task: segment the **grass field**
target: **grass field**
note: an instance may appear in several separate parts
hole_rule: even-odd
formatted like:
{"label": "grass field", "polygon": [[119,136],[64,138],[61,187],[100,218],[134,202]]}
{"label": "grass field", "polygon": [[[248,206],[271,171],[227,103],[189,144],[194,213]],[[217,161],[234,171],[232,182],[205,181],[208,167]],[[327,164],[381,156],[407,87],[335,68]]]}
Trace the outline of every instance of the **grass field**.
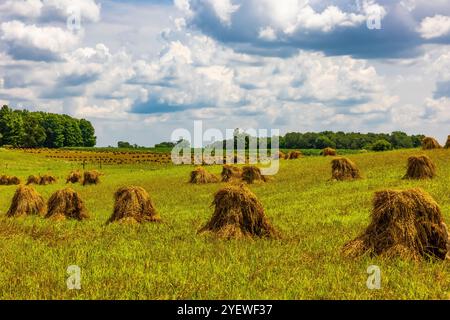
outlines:
{"label": "grass field", "polygon": [[[438,177],[431,181],[402,181],[408,156],[423,152],[416,149],[378,153],[356,154],[347,156],[358,164],[364,175],[364,180],[352,182],[330,182],[330,158],[308,157],[299,160],[281,161],[280,171],[269,183],[249,186],[263,203],[267,215],[283,236],[278,240],[221,240],[197,235],[196,231],[208,220],[214,210],[210,206],[214,193],[225,184],[193,185],[186,183],[192,166],[152,165],[125,165],[103,166],[102,184],[95,186],[73,186],[82,196],[91,215],[90,219],[82,222],[70,221],[55,222],[36,217],[6,218],[5,215],[16,187],[0,185],[0,299],[450,299],[450,262],[413,262],[366,257],[356,260],[344,259],[340,253],[343,244],[360,233],[368,223],[373,192],[385,188],[399,188],[422,187],[432,195],[441,206],[446,223],[450,223],[450,151],[440,150],[426,152],[438,165]],[[113,209],[113,192],[122,185],[138,185],[144,187],[152,197],[164,223],[139,225],[105,224]],[[18,151],[0,149],[0,174],[17,175],[24,180],[29,174],[51,173],[59,177],[58,184],[35,187],[47,200],[51,193],[65,185],[65,176],[78,164],[43,157]],[[66,284],[67,275],[66,270],[69,265],[79,265],[82,271],[82,290],[68,290]],[[366,288],[367,268],[370,264],[381,267],[381,290],[370,290]],[[220,174],[221,166],[207,168]]]}

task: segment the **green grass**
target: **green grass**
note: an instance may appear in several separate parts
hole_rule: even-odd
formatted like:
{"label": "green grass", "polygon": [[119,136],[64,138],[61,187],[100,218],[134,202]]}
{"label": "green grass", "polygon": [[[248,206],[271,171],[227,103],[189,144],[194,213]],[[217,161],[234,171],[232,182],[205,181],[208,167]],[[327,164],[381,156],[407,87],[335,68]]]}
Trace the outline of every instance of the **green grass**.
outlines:
{"label": "green grass", "polygon": [[[347,155],[364,153],[368,152],[366,150],[344,149],[338,149],[337,151],[338,155]],[[321,156],[320,154],[322,151],[322,149],[296,149],[301,151],[304,156]],[[282,149],[281,151],[285,152],[283,153],[288,153],[293,150],[297,150],[295,149]]]}
{"label": "green grass", "polygon": [[[220,240],[197,235],[196,231],[209,219],[213,210],[210,206],[213,195],[224,184],[190,185],[187,181],[191,166],[171,166],[127,165],[103,166],[104,177],[99,186],[74,186],[85,201],[92,218],[83,222],[69,221],[55,222],[36,217],[6,218],[5,215],[16,187],[0,185],[0,299],[366,299],[450,299],[450,262],[411,262],[368,257],[354,260],[343,258],[340,253],[343,244],[356,236],[368,224],[373,192],[385,188],[424,187],[441,205],[446,222],[450,222],[450,151],[442,150],[426,152],[439,167],[438,177],[431,181],[406,181],[401,179],[408,156],[419,152],[415,150],[349,155],[360,167],[364,175],[364,180],[352,182],[330,182],[330,158],[308,157],[298,160],[282,161],[279,173],[269,183],[250,186],[265,207],[266,214],[284,236],[278,240]],[[121,185],[140,185],[149,192],[165,223],[160,224],[128,225],[114,224],[106,226],[105,222],[112,212],[114,191]],[[0,172],[25,178],[30,174],[53,173],[60,179],[56,185],[35,187],[46,199],[56,190],[64,186],[65,177],[77,164],[61,161],[55,161],[17,151],[0,150]],[[74,263],[82,268],[82,290],[68,290],[66,286],[66,268]],[[366,270],[369,265],[379,265],[382,273],[382,289],[369,291],[366,286],[367,275]],[[207,168],[216,173],[220,172],[220,166]]]}

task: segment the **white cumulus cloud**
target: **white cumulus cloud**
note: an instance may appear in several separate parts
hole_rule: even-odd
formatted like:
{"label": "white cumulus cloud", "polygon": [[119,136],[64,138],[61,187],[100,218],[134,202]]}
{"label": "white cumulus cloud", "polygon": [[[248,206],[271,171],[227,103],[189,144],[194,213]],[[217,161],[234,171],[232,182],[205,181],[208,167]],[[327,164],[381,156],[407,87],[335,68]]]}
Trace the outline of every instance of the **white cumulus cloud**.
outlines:
{"label": "white cumulus cloud", "polygon": [[234,5],[231,0],[209,0],[210,5],[212,6],[216,14],[219,18],[224,24],[229,24],[232,14],[239,9],[240,5]]}
{"label": "white cumulus cloud", "polygon": [[97,4],[95,0],[7,0],[2,4],[0,4],[0,13],[4,15],[9,16],[35,19],[41,17],[53,20],[65,20],[70,16],[69,9],[74,8],[80,13],[82,21],[89,22],[98,22],[100,18],[100,12],[101,8],[100,4]]}
{"label": "white cumulus cloud", "polygon": [[427,17],[423,19],[419,26],[418,31],[424,39],[431,39],[441,37],[450,34],[450,16],[436,15],[432,17]]}
{"label": "white cumulus cloud", "polygon": [[57,56],[73,48],[78,42],[78,37],[70,32],[60,28],[51,26],[43,27],[39,27],[35,25],[27,25],[20,21],[15,20],[2,23],[0,26],[1,36],[1,40],[5,42],[9,48],[9,53],[13,56],[23,59],[35,59],[53,57]]}

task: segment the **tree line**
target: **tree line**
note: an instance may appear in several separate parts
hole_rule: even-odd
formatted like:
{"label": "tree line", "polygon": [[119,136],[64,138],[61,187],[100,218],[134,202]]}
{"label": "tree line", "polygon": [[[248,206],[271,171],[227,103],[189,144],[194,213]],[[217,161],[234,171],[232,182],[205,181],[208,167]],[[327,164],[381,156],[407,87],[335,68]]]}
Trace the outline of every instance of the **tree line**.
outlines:
{"label": "tree line", "polygon": [[[364,149],[368,150],[381,151],[406,148],[415,148],[420,147],[424,135],[409,135],[401,131],[397,131],[390,133],[362,133],[354,132],[346,133],[341,131],[337,132],[327,131],[321,132],[309,132],[303,133],[295,132],[291,132],[279,137],[279,148],[284,149],[322,149],[328,147],[339,149],[360,150]],[[258,147],[260,138],[251,137],[243,131],[237,128],[234,132],[234,149],[239,148],[237,141],[245,141],[245,149],[249,149],[250,139],[254,139]],[[210,145],[226,148],[227,140],[213,143]],[[271,138],[265,138],[269,149],[271,146]]]}
{"label": "tree line", "polygon": [[280,137],[280,148],[293,149],[322,149],[326,147],[341,149],[364,149],[380,151],[392,149],[415,148],[420,146],[424,135],[409,135],[400,131],[396,131],[389,134],[383,133],[359,133],[351,132],[352,133],[325,131],[317,133],[312,132],[302,133],[294,132],[288,133],[284,136]]}
{"label": "tree line", "polygon": [[0,145],[5,146],[33,148],[40,147],[54,148],[67,147],[93,147],[96,143],[95,129],[90,122],[84,119],[77,119],[67,115],[42,112],[33,112],[26,110],[13,110],[6,105],[0,109]]}

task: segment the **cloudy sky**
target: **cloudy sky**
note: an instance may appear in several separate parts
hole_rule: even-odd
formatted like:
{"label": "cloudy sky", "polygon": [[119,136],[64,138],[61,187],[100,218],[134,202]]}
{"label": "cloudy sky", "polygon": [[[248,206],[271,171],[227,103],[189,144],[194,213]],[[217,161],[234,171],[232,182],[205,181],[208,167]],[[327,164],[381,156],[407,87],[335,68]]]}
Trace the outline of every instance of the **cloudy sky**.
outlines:
{"label": "cloudy sky", "polygon": [[277,128],[282,132],[336,130],[370,132],[390,132],[396,130],[433,135],[443,142],[450,132],[450,0],[332,0],[138,0],[126,1],[104,0],[0,0],[0,103],[13,107],[69,114],[91,120],[96,128],[99,146],[114,145],[119,140],[150,146],[157,142],[169,140],[173,129],[180,128],[193,129],[193,120],[202,120],[205,128]]}

